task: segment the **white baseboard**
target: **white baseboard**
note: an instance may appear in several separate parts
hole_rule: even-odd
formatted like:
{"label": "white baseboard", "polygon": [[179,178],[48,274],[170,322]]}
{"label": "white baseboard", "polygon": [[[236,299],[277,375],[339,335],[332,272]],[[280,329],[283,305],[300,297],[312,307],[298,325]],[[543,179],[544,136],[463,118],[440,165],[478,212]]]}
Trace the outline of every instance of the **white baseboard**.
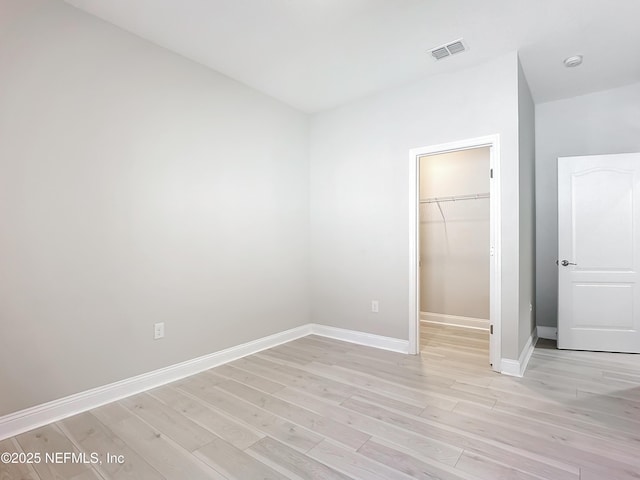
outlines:
{"label": "white baseboard", "polygon": [[555,327],[539,326],[536,327],[537,330],[537,334],[538,338],[557,340],[557,328]]}
{"label": "white baseboard", "polygon": [[523,349],[518,360],[504,359],[501,360],[501,373],[507,375],[519,377],[523,376],[526,370],[529,361],[532,355],[538,338],[536,330],[534,329]]}
{"label": "white baseboard", "polygon": [[451,315],[428,312],[420,312],[420,318],[423,322],[446,325],[486,330],[489,330],[490,323],[488,319]]}
{"label": "white baseboard", "polygon": [[75,394],[0,417],[0,440],[14,436],[39,427],[156,387],[161,386],[243,357],[311,334],[311,325],[307,324],[299,327],[265,337],[203,356],[113,383]]}
{"label": "white baseboard", "polygon": [[404,353],[408,353],[408,341],[361,332],[314,324],[308,324],[301,326],[167,367],[65,397],[0,417],[0,441],[28,431],[101,406],[144,391],[164,385],[272,347],[312,334],[323,336],[363,345]]}
{"label": "white baseboard", "polygon": [[362,332],[315,324],[311,324],[311,333],[322,336],[348,342],[377,348],[401,353],[408,354],[408,340],[404,340]]}

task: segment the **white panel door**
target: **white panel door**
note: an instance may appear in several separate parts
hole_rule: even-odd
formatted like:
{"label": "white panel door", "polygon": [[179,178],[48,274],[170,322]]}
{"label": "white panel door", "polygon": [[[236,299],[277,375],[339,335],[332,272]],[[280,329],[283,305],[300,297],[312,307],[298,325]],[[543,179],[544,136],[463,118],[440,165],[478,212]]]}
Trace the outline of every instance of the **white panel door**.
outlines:
{"label": "white panel door", "polygon": [[640,289],[638,274],[640,255],[640,153],[558,158],[558,207],[559,261],[558,348],[568,349],[620,352],[640,352]]}

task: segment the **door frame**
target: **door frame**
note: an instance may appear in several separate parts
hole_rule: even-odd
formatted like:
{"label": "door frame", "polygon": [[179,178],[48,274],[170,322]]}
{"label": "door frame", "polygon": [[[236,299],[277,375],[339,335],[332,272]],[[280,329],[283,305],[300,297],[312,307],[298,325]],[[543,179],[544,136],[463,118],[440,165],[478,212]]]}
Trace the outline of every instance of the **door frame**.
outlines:
{"label": "door frame", "polygon": [[490,157],[490,170],[487,174],[492,174],[490,181],[490,322],[494,332],[490,337],[490,361],[492,370],[501,372],[501,234],[500,169],[501,158],[500,153],[500,136],[496,134],[446,143],[410,149],[409,240],[409,336],[409,354],[419,354],[419,330],[420,320],[419,297],[420,280],[419,274],[419,173],[420,157],[485,147],[489,147]]}

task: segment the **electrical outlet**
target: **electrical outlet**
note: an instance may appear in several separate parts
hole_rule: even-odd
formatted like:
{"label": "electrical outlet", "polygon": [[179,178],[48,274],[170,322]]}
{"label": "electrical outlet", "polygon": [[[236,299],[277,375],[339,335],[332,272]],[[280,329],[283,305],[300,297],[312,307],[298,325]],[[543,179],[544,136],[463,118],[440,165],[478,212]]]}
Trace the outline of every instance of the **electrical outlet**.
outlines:
{"label": "electrical outlet", "polygon": [[160,339],[164,337],[165,335],[165,326],[164,322],[159,322],[161,323],[155,323],[154,326],[154,340]]}
{"label": "electrical outlet", "polygon": [[376,313],[380,312],[379,311],[379,302],[376,300],[372,300],[371,305],[371,312]]}

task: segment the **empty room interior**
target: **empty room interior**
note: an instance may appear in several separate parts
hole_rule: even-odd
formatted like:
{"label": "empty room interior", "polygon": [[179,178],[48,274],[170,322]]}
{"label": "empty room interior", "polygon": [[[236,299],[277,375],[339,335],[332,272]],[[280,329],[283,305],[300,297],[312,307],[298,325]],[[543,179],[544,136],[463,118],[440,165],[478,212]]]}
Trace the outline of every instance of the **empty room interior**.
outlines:
{"label": "empty room interior", "polygon": [[322,0],[0,0],[0,480],[239,479],[631,480],[640,478],[640,133],[640,3],[635,0]]}

